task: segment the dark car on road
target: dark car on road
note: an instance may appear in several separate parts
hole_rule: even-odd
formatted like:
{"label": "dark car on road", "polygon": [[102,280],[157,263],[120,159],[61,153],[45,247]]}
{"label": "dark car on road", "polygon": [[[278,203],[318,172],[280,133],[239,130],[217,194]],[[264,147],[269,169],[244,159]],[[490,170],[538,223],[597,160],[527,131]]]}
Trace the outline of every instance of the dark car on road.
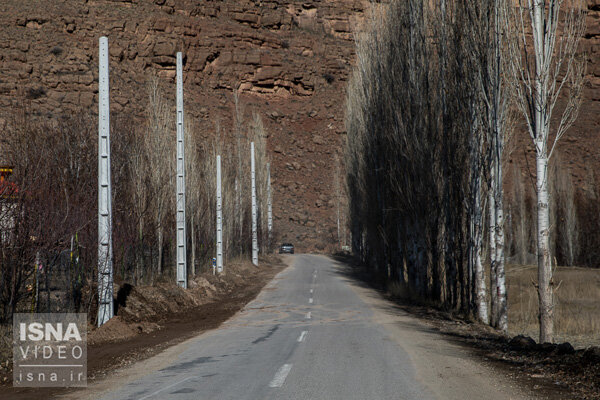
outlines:
{"label": "dark car on road", "polygon": [[289,243],[284,243],[280,246],[279,253],[281,254],[285,253],[294,254],[294,248],[293,244]]}

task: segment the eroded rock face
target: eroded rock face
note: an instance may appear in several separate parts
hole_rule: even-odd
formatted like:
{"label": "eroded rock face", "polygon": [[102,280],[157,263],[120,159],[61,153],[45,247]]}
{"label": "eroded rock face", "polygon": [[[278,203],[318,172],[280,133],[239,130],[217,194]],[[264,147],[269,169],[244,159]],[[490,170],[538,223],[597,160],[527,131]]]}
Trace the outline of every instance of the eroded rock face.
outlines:
{"label": "eroded rock face", "polygon": [[[230,0],[205,2],[162,0],[91,1],[84,4],[74,1],[48,2],[41,5],[15,0],[7,0],[0,18],[3,27],[0,33],[0,56],[2,76],[1,105],[6,106],[23,91],[33,86],[46,88],[47,94],[34,101],[34,108],[41,113],[59,114],[73,104],[55,100],[61,97],[50,92],[96,92],[97,40],[102,34],[110,37],[111,74],[132,85],[128,88],[118,86],[130,99],[131,109],[144,107],[135,88],[151,69],[160,70],[162,76],[171,77],[177,51],[184,51],[186,76],[192,90],[199,85],[204,91],[229,89],[240,86],[243,92],[284,96],[312,96],[317,88],[346,80],[353,54],[351,26],[358,26],[366,6],[362,0],[317,1],[310,3],[295,1],[240,1]],[[340,99],[341,92],[330,100]]]}
{"label": "eroded rock face", "polygon": [[[253,110],[261,113],[269,134],[269,152],[273,159],[274,217],[283,240],[294,242],[299,251],[317,248],[326,249],[336,238],[336,221],[334,173],[334,159],[342,157],[345,88],[354,58],[353,32],[358,28],[368,5],[366,0],[263,1],[235,0],[194,1],[190,0],[110,0],[28,2],[20,0],[5,0],[0,20],[0,112],[9,111],[25,100],[31,110],[42,118],[49,118],[83,107],[97,114],[97,46],[100,35],[109,36],[111,83],[111,108],[113,112],[141,116],[146,103],[145,82],[153,72],[174,89],[169,94],[174,101],[175,52],[184,52],[186,111],[206,137],[211,136],[217,119],[224,131],[230,130],[233,112],[232,89],[240,88],[248,120]],[[598,132],[600,117],[600,0],[591,0],[587,34],[581,45],[590,62],[588,69],[589,79],[580,119],[569,134],[578,140],[564,145],[574,149],[594,149],[592,131]],[[589,153],[596,166],[599,155]]]}
{"label": "eroded rock face", "polygon": [[366,3],[360,0],[316,1],[177,1],[171,0],[73,1],[32,3],[19,0],[6,0],[0,19],[0,111],[9,111],[25,99],[31,111],[41,118],[51,118],[82,107],[96,115],[98,106],[97,65],[98,38],[103,35],[109,36],[112,112],[142,117],[146,101],[145,82],[153,72],[174,89],[168,94],[174,101],[175,53],[182,50],[184,56],[186,111],[206,138],[213,133],[216,119],[225,131],[230,131],[233,114],[233,88],[240,88],[248,121],[253,111],[261,113],[269,134],[268,145],[273,162],[274,216],[282,240],[295,242],[299,250],[315,248],[317,243],[331,243],[336,212],[328,201],[315,208],[319,196],[332,197],[334,155],[341,157],[343,118],[345,86],[354,56],[351,28],[361,20]]}

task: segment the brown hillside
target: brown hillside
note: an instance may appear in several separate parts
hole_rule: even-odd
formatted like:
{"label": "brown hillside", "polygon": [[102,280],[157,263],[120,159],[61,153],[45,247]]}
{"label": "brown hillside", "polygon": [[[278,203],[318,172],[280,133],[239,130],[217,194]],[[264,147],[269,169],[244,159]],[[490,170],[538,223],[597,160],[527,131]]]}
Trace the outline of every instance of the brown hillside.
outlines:
{"label": "brown hillside", "polygon": [[[345,87],[354,57],[352,33],[359,25],[368,2],[360,0],[270,1],[225,0],[221,1],[130,0],[126,1],[36,1],[6,0],[0,17],[0,111],[9,112],[25,99],[38,116],[51,118],[82,106],[97,113],[97,45],[99,36],[108,35],[111,58],[111,107],[113,112],[140,115],[146,102],[144,84],[152,69],[172,85],[174,99],[175,51],[183,51],[187,116],[193,118],[207,137],[213,133],[216,120],[230,132],[233,109],[232,89],[239,85],[247,116],[253,111],[262,113],[269,135],[269,150],[273,159],[274,209],[275,224],[283,239],[295,242],[299,251],[328,248],[336,236],[336,215],[333,178],[335,155],[341,154],[344,131],[344,105]],[[563,159],[569,162],[576,181],[583,179],[586,165],[600,166],[600,152],[596,151],[600,126],[600,0],[590,0],[588,32],[582,44],[590,59],[584,105],[579,119],[563,144]]]}

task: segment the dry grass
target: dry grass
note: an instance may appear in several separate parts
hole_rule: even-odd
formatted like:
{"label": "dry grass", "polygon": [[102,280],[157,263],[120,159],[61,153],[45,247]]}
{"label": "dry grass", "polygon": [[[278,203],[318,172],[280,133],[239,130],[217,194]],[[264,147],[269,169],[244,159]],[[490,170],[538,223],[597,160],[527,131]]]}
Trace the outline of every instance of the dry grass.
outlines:
{"label": "dry grass", "polygon": [[13,357],[12,336],[12,325],[6,324],[0,324],[0,384],[7,382],[9,378],[12,374],[12,361]]}
{"label": "dry grass", "polygon": [[12,357],[12,326],[7,324],[0,324],[0,365],[4,361]]}
{"label": "dry grass", "polygon": [[[600,269],[592,269],[572,267],[558,267],[554,275],[554,280],[559,286],[555,296],[555,341],[560,342],[569,341],[574,347],[600,346]],[[509,310],[509,331],[510,335],[524,334],[538,340],[538,298],[534,284],[537,280],[537,267],[529,265],[507,265],[507,278]]]}

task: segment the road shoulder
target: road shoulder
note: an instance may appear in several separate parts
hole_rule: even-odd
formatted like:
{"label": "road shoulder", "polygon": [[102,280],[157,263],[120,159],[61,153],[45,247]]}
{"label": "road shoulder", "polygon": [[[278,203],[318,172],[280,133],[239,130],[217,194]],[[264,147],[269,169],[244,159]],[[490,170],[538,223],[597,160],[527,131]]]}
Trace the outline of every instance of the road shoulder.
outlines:
{"label": "road shoulder", "polygon": [[[56,398],[67,400],[91,400],[99,398],[108,393],[114,391],[127,384],[166,367],[173,363],[182,354],[201,340],[216,333],[220,325],[198,333],[192,337],[178,343],[175,343],[167,347],[162,351],[152,356],[115,370],[101,379],[96,380],[83,390],[79,390],[65,393]],[[273,273],[266,275],[251,299],[243,303],[231,317],[220,322],[233,321],[240,316],[245,306],[255,301],[259,301],[263,289],[271,287],[278,278],[291,264],[287,257],[282,257],[283,263],[273,270]]]}
{"label": "road shoulder", "polygon": [[534,388],[525,387],[522,382],[508,375],[506,369],[500,368],[476,353],[467,346],[453,340],[426,322],[412,315],[391,301],[384,298],[379,292],[360,281],[350,278],[348,272],[348,265],[338,264],[343,271],[348,284],[373,311],[373,321],[386,329],[391,339],[397,342],[409,355],[415,366],[418,380],[440,399],[451,400],[480,399],[484,397],[488,400],[515,399],[556,399],[563,398],[560,394],[542,393]]}

